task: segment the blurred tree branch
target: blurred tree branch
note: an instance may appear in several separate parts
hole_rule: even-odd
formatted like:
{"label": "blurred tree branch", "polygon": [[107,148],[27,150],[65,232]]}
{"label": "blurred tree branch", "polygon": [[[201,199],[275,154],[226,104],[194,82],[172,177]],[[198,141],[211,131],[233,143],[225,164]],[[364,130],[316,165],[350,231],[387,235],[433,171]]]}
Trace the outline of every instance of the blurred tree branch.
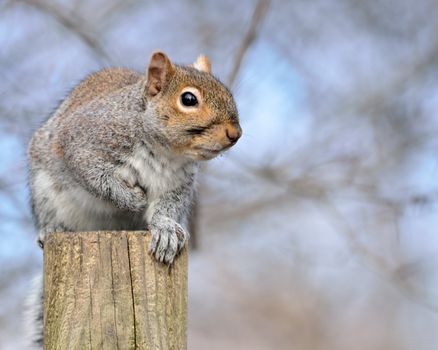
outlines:
{"label": "blurred tree branch", "polygon": [[230,75],[228,79],[228,84],[230,87],[234,85],[237,76],[240,70],[243,59],[249,49],[253,43],[256,39],[258,30],[261,24],[264,17],[266,16],[269,5],[269,0],[259,0],[254,10],[250,24],[248,30],[243,38],[235,56],[233,66]]}
{"label": "blurred tree branch", "polygon": [[398,272],[405,266],[405,264],[394,266],[396,267],[391,267],[384,257],[377,255],[358,241],[357,235],[349,225],[348,221],[336,207],[336,204],[327,196],[325,196],[318,202],[322,209],[329,213],[333,221],[337,228],[337,232],[342,234],[347,241],[352,251],[358,256],[371,268],[373,272],[381,276],[385,280],[389,282],[407,298],[435,313],[438,313],[438,304],[432,301],[421,297],[415,287],[406,282],[408,277]]}
{"label": "blurred tree branch", "polygon": [[53,2],[49,2],[42,0],[15,0],[23,2],[35,7],[51,16],[67,29],[75,34],[83,41],[86,46],[90,48],[100,62],[106,64],[111,64],[112,60],[109,54],[103,46],[95,36],[91,34],[92,30],[84,19],[80,18],[76,11],[67,13],[64,9],[58,6]]}

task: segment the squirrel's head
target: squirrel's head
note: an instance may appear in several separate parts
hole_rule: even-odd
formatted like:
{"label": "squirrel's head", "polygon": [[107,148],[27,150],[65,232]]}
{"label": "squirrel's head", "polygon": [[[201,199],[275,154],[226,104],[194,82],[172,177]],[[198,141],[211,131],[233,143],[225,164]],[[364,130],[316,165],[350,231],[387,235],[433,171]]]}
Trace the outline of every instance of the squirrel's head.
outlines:
{"label": "squirrel's head", "polygon": [[239,122],[237,109],[233,98],[229,90],[211,74],[211,66],[207,57],[200,55],[192,66],[181,66],[173,64],[163,52],[155,52],[152,56],[146,73],[147,79],[144,92],[144,97],[147,110],[153,111],[158,134],[172,151],[182,156],[197,160],[208,160],[234,145],[240,137],[242,132]]}

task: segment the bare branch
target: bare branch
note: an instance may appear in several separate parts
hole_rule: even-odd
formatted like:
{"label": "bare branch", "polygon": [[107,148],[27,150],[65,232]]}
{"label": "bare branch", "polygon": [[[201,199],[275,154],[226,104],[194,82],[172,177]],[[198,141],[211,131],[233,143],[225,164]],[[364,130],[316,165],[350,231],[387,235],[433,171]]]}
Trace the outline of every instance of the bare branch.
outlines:
{"label": "bare branch", "polygon": [[243,38],[240,46],[237,52],[231,73],[228,82],[229,86],[233,85],[240,69],[243,59],[248,50],[256,39],[257,35],[258,28],[260,27],[261,23],[267,12],[269,4],[269,0],[259,0],[254,11],[250,24],[249,28],[247,32]]}
{"label": "bare branch", "polygon": [[76,14],[72,13],[67,14],[59,7],[52,2],[46,2],[42,0],[19,0],[37,8],[51,16],[67,29],[76,34],[94,53],[97,59],[103,63],[111,64],[112,60],[104,47],[100,44],[99,40],[90,33],[92,32],[85,21]]}
{"label": "bare branch", "polygon": [[323,209],[329,212],[336,225],[341,229],[336,231],[342,233],[349,245],[351,250],[363,259],[374,272],[382,276],[385,280],[389,282],[401,292],[403,296],[435,313],[438,313],[438,304],[420,297],[416,289],[409,285],[401,278],[401,274],[399,272],[400,268],[392,268],[384,258],[367,249],[365,246],[358,241],[357,236],[353,229],[349,226],[347,221],[336,207],[334,203],[330,201],[329,197],[324,197],[319,203]]}

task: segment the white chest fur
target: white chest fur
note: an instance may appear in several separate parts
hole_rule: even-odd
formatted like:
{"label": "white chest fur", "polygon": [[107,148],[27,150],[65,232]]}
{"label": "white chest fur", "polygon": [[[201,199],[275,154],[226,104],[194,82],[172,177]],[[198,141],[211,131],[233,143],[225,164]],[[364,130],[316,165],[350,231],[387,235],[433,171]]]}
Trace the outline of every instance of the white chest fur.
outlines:
{"label": "white chest fur", "polygon": [[128,166],[134,170],[136,179],[139,184],[148,191],[148,197],[152,200],[164,193],[171,191],[187,181],[188,171],[186,161],[178,159],[170,159],[159,154],[151,152],[145,145],[139,145],[134,150],[134,151],[127,161]]}

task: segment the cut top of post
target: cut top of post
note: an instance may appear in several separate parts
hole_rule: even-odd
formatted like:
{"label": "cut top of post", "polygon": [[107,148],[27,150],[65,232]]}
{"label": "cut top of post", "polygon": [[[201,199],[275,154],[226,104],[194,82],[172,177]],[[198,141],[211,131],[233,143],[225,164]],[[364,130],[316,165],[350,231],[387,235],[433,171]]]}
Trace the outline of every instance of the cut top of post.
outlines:
{"label": "cut top of post", "polygon": [[44,349],[186,349],[187,317],[187,250],[185,248],[170,267],[158,262],[148,253],[150,236],[146,231],[100,231],[96,232],[67,232],[49,233],[45,239],[44,256]]}

